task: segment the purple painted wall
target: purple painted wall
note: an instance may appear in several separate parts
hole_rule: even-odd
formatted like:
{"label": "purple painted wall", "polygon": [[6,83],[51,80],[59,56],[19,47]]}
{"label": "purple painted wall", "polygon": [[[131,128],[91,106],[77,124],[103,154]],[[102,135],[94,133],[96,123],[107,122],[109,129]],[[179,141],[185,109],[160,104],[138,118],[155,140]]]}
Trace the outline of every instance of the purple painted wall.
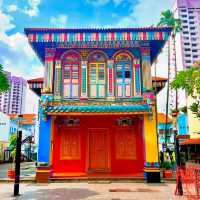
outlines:
{"label": "purple painted wall", "polygon": [[190,8],[199,8],[200,6],[200,0],[177,0],[178,7],[182,7],[182,6]]}

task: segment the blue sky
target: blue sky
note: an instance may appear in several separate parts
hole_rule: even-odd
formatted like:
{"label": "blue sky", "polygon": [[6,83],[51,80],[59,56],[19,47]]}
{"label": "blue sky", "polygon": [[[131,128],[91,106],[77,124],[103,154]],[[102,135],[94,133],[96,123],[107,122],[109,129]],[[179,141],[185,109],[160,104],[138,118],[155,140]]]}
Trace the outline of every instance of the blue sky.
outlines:
{"label": "blue sky", "polygon": [[24,27],[104,27],[122,27],[149,26],[157,23],[161,11],[172,7],[173,0],[0,0],[0,63],[2,63],[6,69],[17,75],[21,75],[27,78],[41,76],[43,72],[43,68],[40,62],[28,44],[27,40],[23,33]]}
{"label": "blue sky", "polygon": [[[82,27],[131,27],[156,25],[159,19],[161,11],[171,8],[174,0],[0,0],[0,63],[4,65],[5,70],[12,72],[13,75],[22,76],[26,79],[29,79],[43,76],[43,72],[44,68],[39,60],[29,45],[27,39],[23,33],[24,27],[67,27],[71,28]],[[37,112],[38,100],[29,89],[26,96],[27,100],[26,109],[26,113]],[[167,70],[163,67],[166,65],[166,56],[163,56],[159,69],[159,75],[166,75]]]}

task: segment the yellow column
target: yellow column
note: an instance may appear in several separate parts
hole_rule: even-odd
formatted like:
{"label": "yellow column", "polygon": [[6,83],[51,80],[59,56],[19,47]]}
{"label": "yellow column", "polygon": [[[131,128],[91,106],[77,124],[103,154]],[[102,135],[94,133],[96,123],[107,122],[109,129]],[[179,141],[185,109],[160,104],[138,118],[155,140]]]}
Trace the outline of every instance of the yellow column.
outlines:
{"label": "yellow column", "polygon": [[158,151],[157,140],[156,125],[155,108],[153,108],[153,114],[152,116],[146,115],[144,117],[144,134],[145,142],[146,158],[146,162],[158,162]]}
{"label": "yellow column", "polygon": [[50,166],[52,166],[53,158],[54,144],[54,136],[55,132],[54,134],[55,129],[55,125],[54,127],[55,122],[55,118],[56,117],[52,116],[51,125],[51,135],[50,150],[50,163],[49,161]]}

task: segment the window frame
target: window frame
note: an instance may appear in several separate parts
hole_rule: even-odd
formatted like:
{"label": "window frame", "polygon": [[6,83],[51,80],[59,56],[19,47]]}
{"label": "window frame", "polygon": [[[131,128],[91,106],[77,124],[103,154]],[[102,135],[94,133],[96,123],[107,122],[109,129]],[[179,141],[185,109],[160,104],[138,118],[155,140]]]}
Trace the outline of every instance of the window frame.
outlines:
{"label": "window frame", "polygon": [[[95,98],[93,99],[98,98],[96,99],[102,98],[106,98],[107,90],[107,70],[106,61],[104,62],[96,62],[92,61],[94,62],[89,62],[88,67],[88,85],[89,91],[88,89],[89,94],[89,98]],[[104,77],[103,82],[104,80],[104,84],[100,84],[99,75],[99,65],[103,65],[104,67]],[[91,83],[91,66],[94,65],[95,65],[96,72],[95,74],[95,78],[96,82],[95,83]],[[96,89],[96,93],[95,97],[93,96],[91,96],[91,85],[95,85]],[[104,95],[102,96],[99,95],[100,85],[104,85]]]}
{"label": "window frame", "polygon": [[[116,98],[131,98],[133,95],[133,82],[134,84],[133,76],[134,72],[133,65],[132,57],[127,53],[126,52],[122,52],[118,54],[117,54],[114,59],[114,74],[115,90],[115,94]],[[117,65],[121,65],[122,67],[122,79],[121,83],[118,83],[117,78]],[[126,65],[129,65],[130,76],[129,80],[130,79],[129,83],[126,83],[125,78],[126,80],[125,74],[126,76],[126,69],[125,71]],[[118,96],[118,85],[121,85],[122,89],[122,96]],[[123,55],[127,56],[128,60],[118,60],[117,58],[122,55]],[[130,96],[126,96],[126,86],[129,85],[130,87]]]}
{"label": "window frame", "polygon": [[[62,97],[65,99],[75,99],[80,98],[81,80],[80,75],[81,77],[81,69],[80,71],[81,63],[81,58],[79,54],[78,53],[70,52],[64,55],[61,61],[62,79]],[[77,65],[78,69],[78,76],[77,83],[73,83],[73,65]],[[70,55],[73,55],[79,59],[76,61],[65,61],[66,57]],[[70,78],[69,79],[65,79],[65,69],[66,65],[69,65],[70,69],[69,73]],[[78,85],[78,96],[73,96],[73,85]],[[65,93],[65,85],[69,84],[69,95],[64,95]],[[66,83],[63,81],[68,80],[69,80],[69,83]]]}

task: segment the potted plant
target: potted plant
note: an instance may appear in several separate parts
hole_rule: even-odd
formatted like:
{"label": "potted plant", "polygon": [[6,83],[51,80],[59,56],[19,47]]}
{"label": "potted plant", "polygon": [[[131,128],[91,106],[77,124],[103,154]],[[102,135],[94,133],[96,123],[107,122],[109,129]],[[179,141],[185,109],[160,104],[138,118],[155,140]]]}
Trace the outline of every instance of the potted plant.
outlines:
{"label": "potted plant", "polygon": [[7,174],[8,178],[13,179],[14,179],[15,175],[14,163],[15,161],[16,151],[17,135],[16,133],[12,133],[11,137],[9,139],[9,148],[11,152],[11,156],[13,161],[12,165],[7,169]]}
{"label": "potted plant", "polygon": [[171,113],[172,117],[177,117],[179,112],[179,110],[173,109],[172,108]]}
{"label": "potted plant", "polygon": [[162,165],[163,171],[163,178],[171,178],[173,174],[172,167],[172,165],[170,161],[164,161]]}

